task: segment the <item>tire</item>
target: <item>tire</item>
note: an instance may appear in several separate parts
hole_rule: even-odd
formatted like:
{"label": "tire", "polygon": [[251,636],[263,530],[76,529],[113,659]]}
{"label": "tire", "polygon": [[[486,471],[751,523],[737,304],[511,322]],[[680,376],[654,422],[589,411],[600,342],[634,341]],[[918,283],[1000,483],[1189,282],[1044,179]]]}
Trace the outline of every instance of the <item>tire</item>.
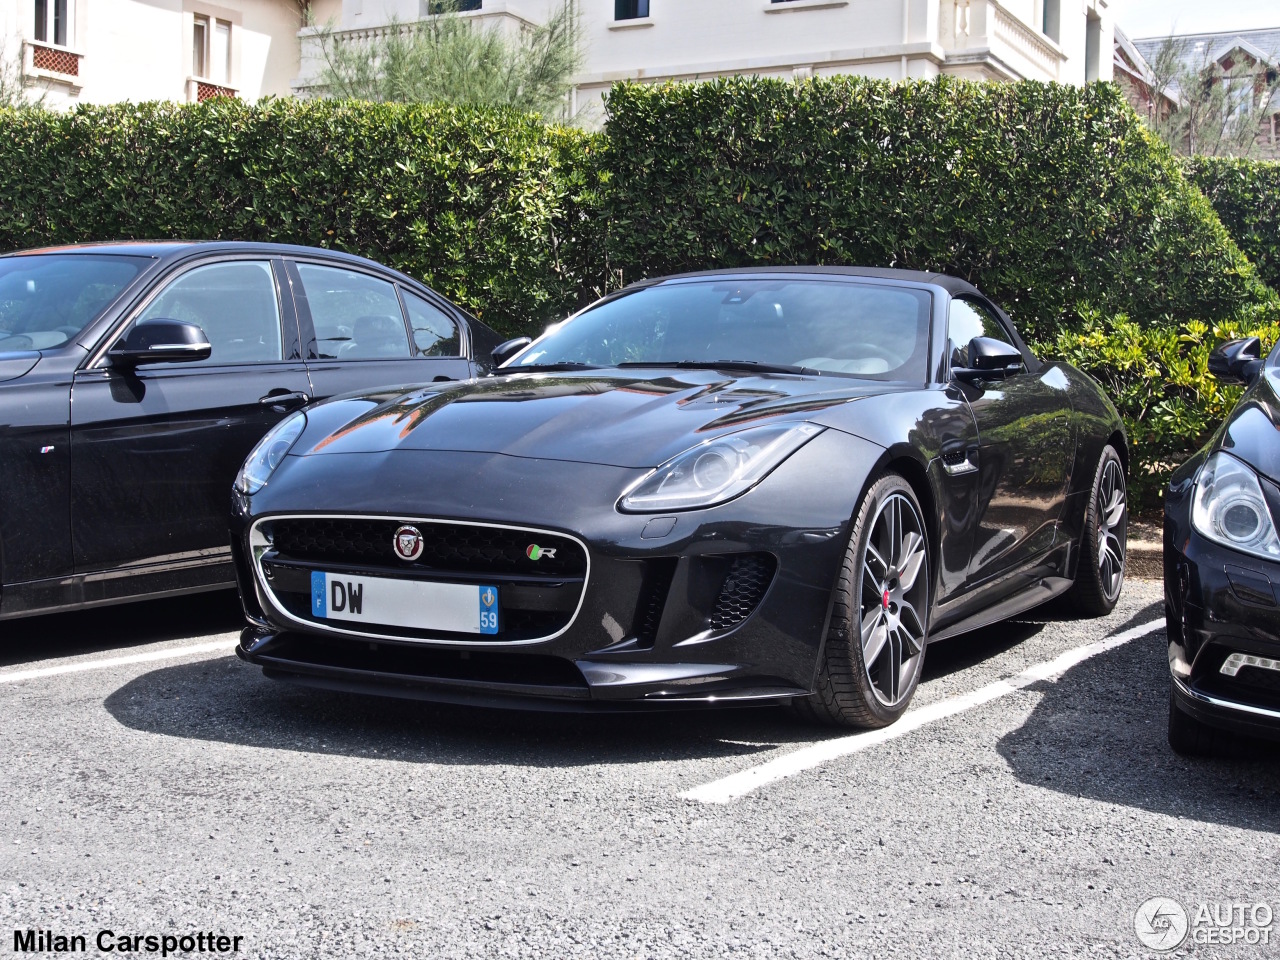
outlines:
{"label": "tire", "polygon": [[877,480],[864,495],[856,513],[849,542],[836,584],[831,623],[819,665],[815,693],[796,702],[797,713],[809,721],[848,727],[877,728],[892,724],[905,710],[918,684],[926,650],[930,584],[927,532],[922,513],[910,485],[899,474],[889,473]]}
{"label": "tire", "polygon": [[1191,757],[1202,757],[1215,755],[1223,751],[1225,746],[1223,733],[1216,728],[1203,723],[1185,712],[1179,707],[1171,688],[1169,705],[1168,742],[1173,751],[1179,755]]}
{"label": "tire", "polygon": [[1087,617],[1103,616],[1113,611],[1122,589],[1126,563],[1127,495],[1123,465],[1114,447],[1109,445],[1104,448],[1095,471],[1080,544],[1076,577],[1073,585],[1066,595],[1067,602],[1074,612]]}

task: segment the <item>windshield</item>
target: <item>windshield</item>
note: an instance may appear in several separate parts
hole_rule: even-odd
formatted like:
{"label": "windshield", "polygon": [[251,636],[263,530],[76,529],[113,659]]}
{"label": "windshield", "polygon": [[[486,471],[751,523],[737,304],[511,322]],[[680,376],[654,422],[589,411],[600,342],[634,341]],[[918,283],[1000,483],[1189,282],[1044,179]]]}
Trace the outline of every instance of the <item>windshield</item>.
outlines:
{"label": "windshield", "polygon": [[549,365],[690,364],[714,366],[718,362],[800,369],[883,380],[920,381],[927,380],[930,300],[928,291],[864,282],[817,279],[681,281],[644,288],[591,309],[551,330],[505,366],[509,369]]}
{"label": "windshield", "polygon": [[150,261],[145,258],[111,255],[61,255],[52,254],[0,258],[0,351],[37,350],[56,348],[75,338],[110,305]]}

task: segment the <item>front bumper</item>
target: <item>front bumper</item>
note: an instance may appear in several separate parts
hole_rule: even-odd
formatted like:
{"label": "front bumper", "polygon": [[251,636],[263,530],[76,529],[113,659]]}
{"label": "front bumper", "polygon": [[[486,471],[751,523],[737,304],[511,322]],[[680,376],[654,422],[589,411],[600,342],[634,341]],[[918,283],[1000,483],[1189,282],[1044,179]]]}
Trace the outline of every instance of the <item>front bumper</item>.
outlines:
{"label": "front bumper", "polygon": [[1175,484],[1166,503],[1164,531],[1164,582],[1169,628],[1169,657],[1174,697],[1180,709],[1205,724],[1249,735],[1280,740],[1280,671],[1266,666],[1240,664],[1237,654],[1263,661],[1280,661],[1280,564],[1218,546],[1191,529],[1189,518],[1189,486],[1184,500]]}
{"label": "front bumper", "polygon": [[[613,502],[643,471],[465,453],[395,454],[379,465],[350,463],[335,472],[327,457],[293,458],[254,500],[238,501],[233,519],[234,554],[248,623],[236,652],[270,676],[327,688],[445,701],[575,709],[781,700],[810,693],[828,620],[833,585],[846,547],[854,496],[882,450],[866,442],[830,429],[809,443],[748,494],[716,508],[672,515],[675,524],[653,523],[654,516],[619,514]],[[378,517],[392,522],[437,521],[501,524],[582,543],[590,562],[575,602],[554,604],[569,620],[511,638],[472,639],[441,635],[393,636],[382,630],[363,635],[304,620],[269,589],[262,570],[269,555],[253,525],[300,514]],[[502,496],[500,506],[476,504],[475,477]],[[760,581],[740,610],[742,570]],[[382,572],[351,562],[342,569],[364,575]],[[539,602],[533,576],[518,586]]]}

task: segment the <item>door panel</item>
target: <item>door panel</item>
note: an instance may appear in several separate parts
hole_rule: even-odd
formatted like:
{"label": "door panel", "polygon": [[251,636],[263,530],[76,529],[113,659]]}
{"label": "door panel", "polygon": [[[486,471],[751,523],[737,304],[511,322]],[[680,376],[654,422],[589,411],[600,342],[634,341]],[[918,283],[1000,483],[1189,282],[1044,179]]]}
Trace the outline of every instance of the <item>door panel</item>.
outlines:
{"label": "door panel", "polygon": [[396,285],[385,279],[344,266],[299,262],[288,265],[294,297],[308,350],[308,368],[317,399],[349,391],[393,385],[468,378],[471,374],[471,363],[458,355],[461,343],[456,324],[449,316],[421,297],[406,291],[403,305]]}
{"label": "door panel", "polygon": [[[1075,442],[1071,424],[1071,409],[1065,381],[1053,366],[1036,373],[1025,372],[1003,379],[985,380],[963,386],[977,425],[978,437],[976,518],[967,583],[972,587],[1018,571],[1046,554],[1053,547],[1065,497]],[[955,299],[952,304],[949,335],[953,366],[968,366],[967,345],[973,336],[986,336],[1012,343],[1013,338],[992,310],[981,303]]]}
{"label": "door panel", "polygon": [[[295,342],[296,332],[282,329],[276,280],[269,261],[225,261],[194,267],[167,285],[135,319],[167,317],[201,324],[213,347],[211,358],[202,362],[140,366],[135,371],[106,365],[78,372],[72,388],[72,540],[77,574],[123,565],[185,562],[228,553],[227,521],[231,483],[252,446],[270,427],[311,394],[305,366],[300,357],[284,358],[285,345]],[[296,395],[283,402],[272,402],[280,394]]]}

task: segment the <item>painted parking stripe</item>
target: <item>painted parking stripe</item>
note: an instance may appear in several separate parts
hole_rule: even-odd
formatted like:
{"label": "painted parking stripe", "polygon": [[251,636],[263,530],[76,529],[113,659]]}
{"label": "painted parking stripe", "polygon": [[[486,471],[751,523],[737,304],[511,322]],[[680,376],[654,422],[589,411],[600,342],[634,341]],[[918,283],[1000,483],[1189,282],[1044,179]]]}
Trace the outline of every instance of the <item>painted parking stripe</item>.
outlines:
{"label": "painted parking stripe", "polygon": [[977,690],[907,712],[894,724],[888,727],[817,743],[723,778],[681,793],[680,797],[708,804],[725,804],[767,785],[813,768],[835,759],[859,752],[906,735],[925,726],[970,710],[1040,682],[1056,680],[1079,663],[1164,628],[1164,620],[1154,620],[1093,643],[1069,650],[1052,660],[1040,663],[1009,679],[995,682]]}
{"label": "painted parking stripe", "polygon": [[168,648],[161,650],[105,659],[90,660],[50,667],[0,673],[0,684],[13,683],[73,673],[208,654],[219,654],[233,651],[238,640],[229,639],[213,642]]}

